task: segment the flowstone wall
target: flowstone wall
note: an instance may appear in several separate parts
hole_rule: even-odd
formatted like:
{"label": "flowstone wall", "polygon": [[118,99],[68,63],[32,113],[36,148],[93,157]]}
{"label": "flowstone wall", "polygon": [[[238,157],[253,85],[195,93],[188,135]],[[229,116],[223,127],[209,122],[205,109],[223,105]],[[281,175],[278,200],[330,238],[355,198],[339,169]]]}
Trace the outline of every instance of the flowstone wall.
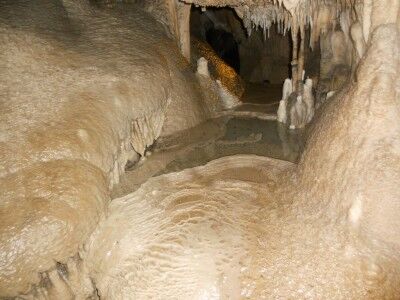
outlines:
{"label": "flowstone wall", "polygon": [[118,182],[127,161],[136,161],[161,134],[167,134],[196,125],[208,118],[208,111],[203,102],[195,76],[181,56],[173,40],[167,37],[165,29],[146,13],[133,6],[100,8],[81,1],[45,1],[2,1],[0,5],[0,98],[1,102],[0,169],[0,296],[9,297],[28,293],[32,296],[59,299],[75,296],[87,297],[94,292],[90,280],[79,277],[83,272],[79,254],[86,239],[106,213],[109,200],[109,187]]}

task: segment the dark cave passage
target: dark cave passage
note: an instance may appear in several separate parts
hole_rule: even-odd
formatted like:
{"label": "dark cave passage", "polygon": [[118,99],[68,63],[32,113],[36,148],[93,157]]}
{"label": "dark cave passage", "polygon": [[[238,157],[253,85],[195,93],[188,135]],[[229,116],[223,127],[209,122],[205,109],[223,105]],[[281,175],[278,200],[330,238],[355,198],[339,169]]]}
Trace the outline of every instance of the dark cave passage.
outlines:
{"label": "dark cave passage", "polygon": [[283,35],[278,33],[277,27],[274,24],[267,36],[261,29],[255,28],[250,35],[245,28],[242,21],[232,8],[207,8],[204,12],[199,8],[192,7],[190,22],[190,31],[192,39],[198,40],[208,44],[215,52],[218,56],[222,59],[238,73],[244,81],[257,84],[261,83],[282,84],[284,80],[290,76],[291,47],[290,34]]}
{"label": "dark cave passage", "polygon": [[207,41],[217,54],[220,57],[230,66],[235,69],[236,73],[240,73],[240,61],[238,45],[232,33],[225,31],[225,30],[212,27],[206,31],[206,39]]}
{"label": "dark cave passage", "polygon": [[[209,7],[204,10],[194,6],[191,8],[190,21],[190,31],[191,39],[196,40],[209,45],[219,57],[235,70],[245,82],[256,84],[261,84],[282,85],[286,78],[292,78],[293,43],[290,28],[284,33],[278,29],[280,25],[274,24],[267,30],[257,27],[253,28],[249,33],[245,27],[242,20],[238,16],[233,8],[215,8]],[[304,62],[305,78],[312,78],[315,82],[315,87],[319,75],[321,56],[321,52],[319,42],[315,43],[312,50],[310,43],[310,28],[305,28],[304,53]]]}

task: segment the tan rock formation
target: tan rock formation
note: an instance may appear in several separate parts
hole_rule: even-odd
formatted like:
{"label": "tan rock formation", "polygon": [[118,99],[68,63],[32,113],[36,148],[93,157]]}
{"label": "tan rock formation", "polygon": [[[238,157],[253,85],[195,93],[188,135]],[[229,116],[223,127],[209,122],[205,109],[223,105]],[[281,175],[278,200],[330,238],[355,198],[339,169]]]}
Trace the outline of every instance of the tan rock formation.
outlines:
{"label": "tan rock formation", "polygon": [[[306,25],[312,25],[310,44],[316,43],[320,35],[327,32],[327,48],[333,52],[326,69],[343,62],[351,64],[352,78],[316,114],[305,150],[298,165],[266,158],[245,155],[221,158],[204,166],[151,179],[136,192],[108,203],[110,187],[118,181],[127,161],[138,159],[157,138],[197,124],[209,116],[194,74],[160,25],[142,11],[116,7],[112,10],[95,8],[81,1],[67,0],[63,2],[9,0],[0,2],[0,125],[0,296],[36,299],[102,298],[107,299],[187,299],[241,299],[398,299],[400,295],[400,263],[399,259],[400,197],[400,2],[396,0],[337,1],[283,0],[276,1],[186,0],[197,5],[233,6],[247,24],[267,27],[280,21],[285,29],[291,28],[293,37],[293,88],[301,89]],[[181,52],[187,53],[186,27],[177,26]],[[352,51],[351,56],[339,46],[344,42]],[[339,18],[353,3],[351,15]],[[329,33],[340,24],[341,32]]]}
{"label": "tan rock formation", "polygon": [[[353,81],[320,111],[299,164],[293,165],[249,156],[224,158],[202,167],[156,178],[148,182],[136,193],[117,200],[111,209],[110,218],[102,223],[91,240],[87,260],[104,298],[122,299],[132,295],[141,298],[171,299],[175,298],[260,299],[398,299],[400,294],[400,275],[398,222],[400,214],[400,173],[399,77],[400,71],[399,57],[400,45],[398,18],[398,1],[373,1],[366,48]],[[124,231],[114,229],[112,225],[120,220]],[[384,6],[395,9],[385,18]]]}
{"label": "tan rock formation", "polygon": [[2,1],[0,11],[0,99],[1,103],[0,172],[1,199],[0,206],[0,296],[15,296],[19,293],[37,293],[55,273],[45,273],[56,268],[56,262],[63,263],[77,254],[98,222],[105,214],[109,197],[108,188],[117,182],[128,160],[136,161],[163,131],[164,135],[196,125],[208,118],[208,110],[205,106],[194,74],[186,72],[190,67],[179,54],[172,40],[168,39],[162,27],[144,12],[134,8],[99,9],[79,1],[53,2]]}

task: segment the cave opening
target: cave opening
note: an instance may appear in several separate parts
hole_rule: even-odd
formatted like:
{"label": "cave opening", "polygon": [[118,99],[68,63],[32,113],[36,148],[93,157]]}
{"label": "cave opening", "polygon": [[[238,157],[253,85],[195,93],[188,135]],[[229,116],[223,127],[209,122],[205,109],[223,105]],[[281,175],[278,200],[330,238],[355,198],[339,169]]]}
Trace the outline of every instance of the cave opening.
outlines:
{"label": "cave opening", "polygon": [[240,72],[240,64],[239,49],[238,44],[234,38],[233,34],[223,29],[218,28],[214,26],[206,30],[206,40],[218,55],[219,56],[238,73]]}
{"label": "cave opening", "polygon": [[[283,30],[281,24],[277,22],[263,29],[259,26],[254,26],[250,29],[245,27],[242,20],[233,8],[227,7],[220,8],[216,7],[197,7],[192,5],[190,16],[190,33],[192,43],[203,43],[208,45],[215,54],[232,67],[246,84],[244,99],[245,102],[255,103],[276,102],[282,98],[282,86],[286,78],[292,78],[293,74],[292,62],[298,58],[293,58],[293,42],[292,29],[288,28]],[[311,34],[310,27],[306,27],[304,37],[304,67],[304,79],[313,78],[315,89],[319,74],[321,55],[319,42],[314,43],[311,48],[310,42]],[[297,39],[301,40],[300,33],[297,31]]]}
{"label": "cave opening", "polygon": [[203,9],[199,7],[192,6],[191,10],[190,31],[192,38],[208,44],[216,54],[239,74],[240,74],[240,55],[239,51],[241,39],[239,32],[242,26],[240,20],[232,8],[211,8]]}

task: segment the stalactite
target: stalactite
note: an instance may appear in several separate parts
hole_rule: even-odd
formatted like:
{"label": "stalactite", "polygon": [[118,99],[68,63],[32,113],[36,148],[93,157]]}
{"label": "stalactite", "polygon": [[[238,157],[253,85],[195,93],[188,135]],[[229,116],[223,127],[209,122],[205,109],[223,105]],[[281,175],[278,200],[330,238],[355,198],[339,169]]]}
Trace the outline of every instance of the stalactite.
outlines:
{"label": "stalactite", "polygon": [[281,31],[285,32],[288,30],[289,20],[290,19],[289,12],[285,10],[282,6],[277,6],[269,4],[263,6],[244,6],[236,8],[238,15],[242,17],[244,26],[250,36],[252,31],[255,28],[260,27],[266,36],[272,25],[273,24],[278,24],[280,23],[282,27]]}
{"label": "stalactite", "polygon": [[162,126],[164,121],[164,113],[156,111],[149,115],[132,121],[131,138],[131,143],[133,148],[136,152],[142,156],[144,156],[147,147],[151,145],[158,136],[160,135]]}
{"label": "stalactite", "polygon": [[[250,35],[253,29],[259,27],[266,33],[273,23],[279,24],[279,32],[284,33],[295,26],[310,26],[311,32],[310,46],[313,47],[318,40],[319,35],[334,27],[341,12],[359,5],[360,1],[355,0],[265,0],[260,0],[256,1],[237,1],[234,6],[232,1],[229,2],[243,21],[245,27]],[[202,5],[221,6],[217,1],[205,0],[185,0],[186,3],[194,3],[198,5]]]}

